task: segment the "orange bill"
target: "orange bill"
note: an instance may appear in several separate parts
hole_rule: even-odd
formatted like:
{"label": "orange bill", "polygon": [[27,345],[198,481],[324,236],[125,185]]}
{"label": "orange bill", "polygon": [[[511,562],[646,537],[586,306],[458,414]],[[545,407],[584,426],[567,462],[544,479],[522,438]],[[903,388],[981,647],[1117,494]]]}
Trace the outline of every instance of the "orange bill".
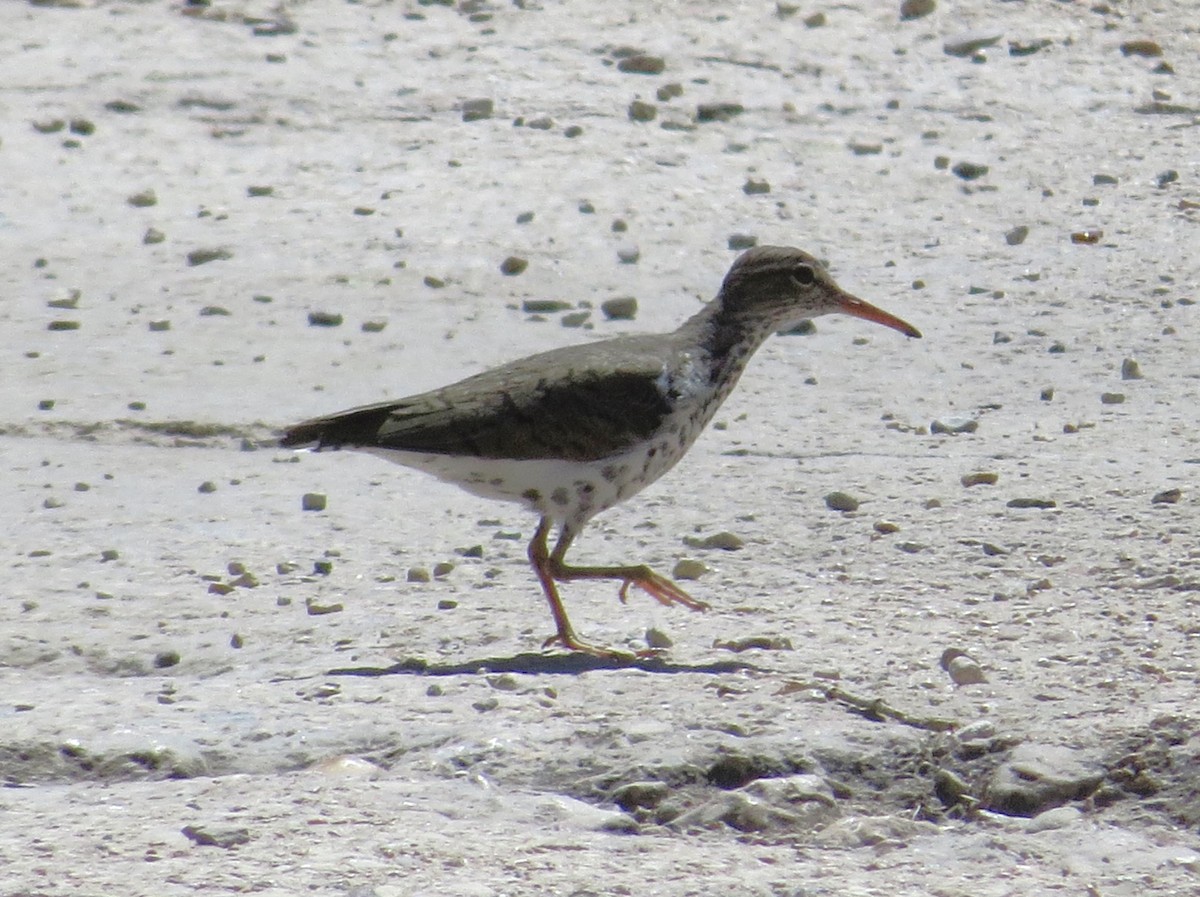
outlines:
{"label": "orange bill", "polygon": [[871,304],[848,293],[843,292],[838,311],[843,313],[877,323],[896,330],[910,337],[919,338],[923,335],[915,327],[901,319]]}

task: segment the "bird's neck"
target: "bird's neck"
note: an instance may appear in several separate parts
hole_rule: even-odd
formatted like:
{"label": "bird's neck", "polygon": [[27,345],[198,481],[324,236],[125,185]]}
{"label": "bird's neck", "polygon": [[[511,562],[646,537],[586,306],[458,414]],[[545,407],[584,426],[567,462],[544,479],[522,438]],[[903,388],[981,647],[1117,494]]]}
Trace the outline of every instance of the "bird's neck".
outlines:
{"label": "bird's neck", "polygon": [[700,347],[710,367],[710,382],[714,383],[731,378],[735,382],[752,355],[763,343],[772,330],[762,321],[741,319],[725,312],[719,296],[682,324],[678,332],[684,343]]}

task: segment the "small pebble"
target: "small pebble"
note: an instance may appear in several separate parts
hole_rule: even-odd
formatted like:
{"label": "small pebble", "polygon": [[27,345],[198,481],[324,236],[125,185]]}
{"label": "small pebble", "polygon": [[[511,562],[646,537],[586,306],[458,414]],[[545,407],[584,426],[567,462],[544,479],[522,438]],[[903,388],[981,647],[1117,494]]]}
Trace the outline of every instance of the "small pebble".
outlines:
{"label": "small pebble", "polygon": [[659,87],[656,92],[656,98],[661,102],[665,102],[683,95],[683,89],[682,85],[676,82],[672,82]]}
{"label": "small pebble", "polygon": [[685,537],[683,541],[687,546],[702,549],[715,549],[731,551],[741,550],[744,546],[743,540],[735,534],[727,531],[722,531],[703,538]]}
{"label": "small pebble", "polygon": [[645,640],[647,644],[651,649],[660,650],[665,650],[673,647],[673,640],[664,632],[656,628],[648,628],[645,634]]}
{"label": "small pebble", "polygon": [[975,180],[987,174],[989,170],[988,166],[980,163],[976,163],[968,161],[962,161],[955,164],[951,169],[952,173],[964,180]]}
{"label": "small pebble", "polygon": [[462,121],[469,122],[490,118],[493,114],[494,104],[492,100],[487,98],[466,100],[462,104]]}
{"label": "small pebble", "polygon": [[587,310],[572,312],[564,315],[560,320],[561,326],[569,328],[577,328],[583,326],[591,316],[591,312]]}
{"label": "small pebble", "polygon": [[153,659],[153,666],[157,669],[164,669],[179,665],[181,658],[178,652],[172,650],[157,652]]}
{"label": "small pebble", "polygon": [[727,650],[735,653],[739,653],[749,650],[792,650],[793,646],[789,638],[781,636],[751,636],[739,639],[725,641],[717,640],[713,642],[713,648]]}
{"label": "small pebble", "polygon": [[203,481],[198,487],[198,492],[204,494],[209,494],[215,492],[217,488],[215,483],[211,481]]}
{"label": "small pebble", "polygon": [[883,535],[894,534],[900,530],[899,525],[894,522],[886,520],[881,520],[874,523],[873,528],[875,531]]}
{"label": "small pebble", "polygon": [[458,603],[456,600],[443,598],[437,602],[436,607],[439,610],[452,610],[458,607]]}
{"label": "small pebble", "polygon": [[1008,51],[1010,56],[1015,57],[1020,57],[1029,56],[1053,45],[1053,41],[1048,38],[1038,38],[1026,41],[1018,40],[1012,40],[1008,42]]}
{"label": "small pebble", "polygon": [[1109,405],[1123,404],[1127,398],[1123,393],[1105,392],[1100,395],[1100,400],[1102,404]]}
{"label": "small pebble", "polygon": [[860,502],[852,496],[842,491],[836,491],[828,494],[824,497],[824,501],[828,509],[841,512],[852,512],[857,510],[860,506]]}
{"label": "small pebble", "polygon": [[1005,239],[1008,245],[1019,245],[1024,242],[1029,232],[1029,227],[1024,225],[1019,225],[1006,232]]}
{"label": "small pebble", "polygon": [[847,145],[851,152],[855,155],[861,156],[882,154],[883,149],[883,144],[876,141],[869,141],[851,140]]}
{"label": "small pebble", "polygon": [[413,583],[427,583],[431,581],[431,575],[427,568],[419,567],[412,567],[408,569],[406,576],[406,581]]}
{"label": "small pebble", "polygon": [[945,434],[954,435],[977,432],[978,423],[976,419],[958,416],[934,420],[930,426],[930,432],[934,434]]}
{"label": "small pebble", "polygon": [[654,104],[639,100],[633,100],[630,104],[627,111],[627,116],[631,121],[644,122],[649,122],[654,120],[657,115],[657,109]]}
{"label": "small pebble", "polygon": [[150,207],[157,204],[157,197],[154,189],[148,189],[132,194],[127,197],[127,203],[132,206],[137,207]]}
{"label": "small pebble", "polygon": [[369,333],[377,333],[383,331],[387,325],[387,320],[377,318],[364,321],[361,325],[362,332]]}
{"label": "small pebble", "polygon": [[968,488],[978,485],[994,485],[998,480],[998,473],[983,471],[967,474],[962,476],[960,481],[963,486]]}
{"label": "small pebble", "polygon": [[302,510],[307,511],[324,511],[327,506],[327,497],[325,494],[306,492],[302,497]]}
{"label": "small pebble", "polygon": [[743,185],[742,189],[745,195],[750,195],[766,194],[772,192],[768,181],[764,180],[749,178]]}
{"label": "small pebble", "polygon": [[1177,488],[1174,488],[1162,491],[1153,496],[1152,500],[1152,504],[1174,504],[1179,502],[1182,496],[1182,491]]}
{"label": "small pebble", "polygon": [[1090,228],[1080,231],[1072,232],[1070,236],[1071,241],[1076,244],[1091,245],[1097,244],[1103,237],[1103,230],[1096,228]]}
{"label": "small pebble", "polygon": [[188,252],[186,257],[188,266],[199,266],[213,261],[229,259],[233,257],[233,253],[227,249],[221,248],[203,248]]}
{"label": "small pebble", "polygon": [[709,566],[700,560],[684,558],[677,561],[672,571],[672,578],[686,580],[696,580],[710,571]]}
{"label": "small pebble", "polygon": [[148,330],[151,332],[161,332],[170,330],[171,326],[170,321],[166,320],[148,321]]}
{"label": "small pebble", "polygon": [[633,320],[636,316],[638,309],[638,303],[635,297],[630,296],[626,297],[617,297],[602,302],[601,310],[607,320]]}
{"label": "small pebble", "polygon": [[306,611],[309,616],[319,616],[342,612],[344,609],[343,603],[335,603],[326,605],[317,603],[310,600],[306,602]]}
{"label": "small pebble", "polygon": [[166,238],[165,233],[153,227],[149,227],[143,234],[142,241],[144,245],[153,245],[164,242]]}
{"label": "small pebble", "polygon": [[640,258],[640,249],[635,246],[624,246],[617,250],[618,261],[623,264],[636,264]]}
{"label": "small pebble", "polygon": [[1140,380],[1143,376],[1138,362],[1130,357],[1123,360],[1121,367],[1121,376],[1122,380]]}
{"label": "small pebble", "polygon": [[1120,45],[1120,50],[1124,56],[1137,56],[1151,58],[1163,56],[1163,51],[1161,47],[1157,42],[1146,39],[1136,39],[1123,42]]}
{"label": "small pebble", "polygon": [[529,314],[551,314],[570,309],[573,307],[571,303],[562,300],[542,299],[528,299],[523,301],[522,306],[522,311]]}
{"label": "small pebble", "polygon": [[101,551],[101,562],[109,562],[118,559],[120,553],[115,549],[106,549]]}
{"label": "small pebble", "polygon": [[957,685],[979,684],[987,681],[986,676],[978,663],[964,652],[958,649],[950,648],[942,653],[939,664],[949,675],[953,682]]}
{"label": "small pebble", "polygon": [[501,263],[500,268],[501,273],[507,276],[515,276],[525,271],[528,266],[528,261],[523,258],[515,256],[509,256]]}
{"label": "small pebble", "polygon": [[342,325],[344,319],[342,314],[322,311],[315,311],[308,314],[307,319],[310,326],[331,327],[337,327]]}
{"label": "small pebble", "polygon": [[81,326],[81,322],[76,320],[60,320],[50,321],[47,325],[47,330],[54,332],[62,332],[79,330]]}
{"label": "small pebble", "polygon": [[900,5],[900,17],[902,21],[906,21],[922,17],[928,15],[933,12],[936,7],[936,0],[903,0]]}
{"label": "small pebble", "polygon": [[[455,566],[452,562],[440,562],[435,564],[432,572],[435,578],[442,578],[448,576],[454,570]],[[482,557],[482,547],[479,545],[480,551],[479,557]]]}
{"label": "small pebble", "polygon": [[748,249],[757,245],[758,241],[757,236],[741,233],[735,233],[728,236],[727,243],[729,249],[739,251]]}
{"label": "small pebble", "polygon": [[696,119],[700,123],[728,121],[744,112],[744,107],[738,103],[720,102],[716,103],[700,103],[697,108]]}
{"label": "small pebble", "polygon": [[946,54],[957,57],[971,57],[980,50],[997,44],[1001,39],[1003,35],[992,32],[982,32],[978,31],[958,35],[944,42],[943,49]]}
{"label": "small pebble", "polygon": [[621,59],[617,66],[618,70],[624,73],[631,73],[647,75],[657,75],[662,73],[666,66],[665,60],[661,57],[641,54],[637,54]]}
{"label": "small pebble", "polygon": [[1053,500],[1034,498],[1014,498],[1007,502],[1006,506],[1010,508],[1023,509],[1033,508],[1034,509],[1052,509],[1057,507],[1056,502]]}

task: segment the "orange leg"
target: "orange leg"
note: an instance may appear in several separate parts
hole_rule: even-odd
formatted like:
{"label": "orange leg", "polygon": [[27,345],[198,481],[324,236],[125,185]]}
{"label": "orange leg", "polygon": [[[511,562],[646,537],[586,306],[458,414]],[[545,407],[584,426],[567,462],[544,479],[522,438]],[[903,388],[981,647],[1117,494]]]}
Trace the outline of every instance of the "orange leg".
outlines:
{"label": "orange leg", "polygon": [[557,591],[552,570],[553,563],[546,542],[550,524],[549,519],[543,517],[528,548],[528,556],[534,570],[538,577],[550,606],[557,630],[557,634],[544,641],[543,648],[557,642],[569,650],[587,653],[597,657],[621,660],[633,660],[637,656],[625,652],[598,647],[583,641],[575,634]]}
{"label": "orange leg", "polygon": [[573,567],[566,564],[564,558],[575,534],[565,528],[549,558],[549,572],[553,579],[560,581],[569,581],[581,579],[621,579],[622,583],[618,594],[621,601],[625,604],[630,585],[636,585],[664,605],[680,604],[692,610],[701,611],[709,609],[709,604],[693,598],[673,581],[655,572],[646,565],[603,567]]}
{"label": "orange leg", "polygon": [[580,639],[573,630],[557,590],[555,582],[582,579],[618,579],[623,581],[619,591],[619,599],[625,603],[630,585],[636,585],[664,605],[680,604],[692,610],[705,611],[710,605],[693,598],[675,583],[643,565],[607,567],[570,567],[563,560],[575,534],[565,527],[552,552],[548,551],[547,540],[551,524],[549,518],[542,518],[528,548],[528,557],[546,595],[557,630],[555,635],[546,640],[544,647],[554,643],[561,644],[569,650],[581,651],[599,657],[629,660],[638,657],[656,655],[656,650],[638,651],[635,656],[626,652],[594,646]]}

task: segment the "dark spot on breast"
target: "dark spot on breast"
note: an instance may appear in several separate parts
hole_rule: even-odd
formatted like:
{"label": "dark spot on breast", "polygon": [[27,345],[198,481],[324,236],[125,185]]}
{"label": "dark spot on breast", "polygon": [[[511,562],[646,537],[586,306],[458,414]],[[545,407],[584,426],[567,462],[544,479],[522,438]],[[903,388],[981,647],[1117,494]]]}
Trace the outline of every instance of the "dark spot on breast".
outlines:
{"label": "dark spot on breast", "polygon": [[532,488],[524,491],[521,495],[522,498],[532,503],[540,503],[542,497],[540,491]]}
{"label": "dark spot on breast", "polygon": [[494,487],[499,488],[504,485],[505,481],[502,477],[495,477],[497,478],[492,478],[489,482],[490,485]]}
{"label": "dark spot on breast", "polygon": [[570,500],[567,490],[563,487],[558,487],[551,493],[551,501],[557,505],[561,506],[565,506],[569,504]]}

